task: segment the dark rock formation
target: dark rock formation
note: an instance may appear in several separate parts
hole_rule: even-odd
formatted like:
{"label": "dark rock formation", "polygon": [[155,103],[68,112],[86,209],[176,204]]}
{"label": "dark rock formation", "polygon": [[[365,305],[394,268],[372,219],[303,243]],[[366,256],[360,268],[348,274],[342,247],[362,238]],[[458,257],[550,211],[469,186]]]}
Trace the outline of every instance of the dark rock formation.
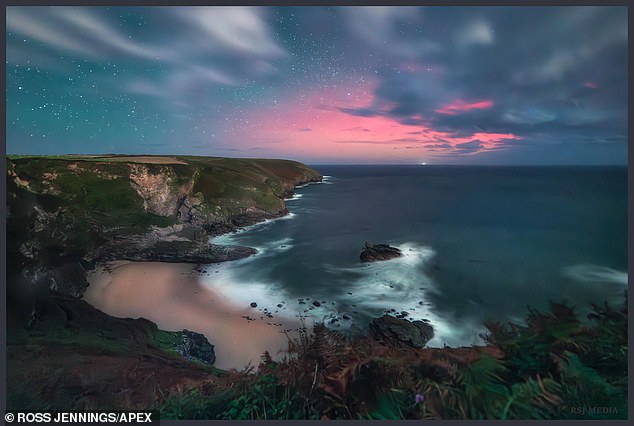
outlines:
{"label": "dark rock formation", "polygon": [[257,250],[247,247],[214,245],[185,240],[170,241],[158,240],[152,241],[136,236],[134,237],[117,239],[109,242],[100,247],[94,252],[90,254],[89,259],[96,262],[105,262],[115,260],[148,261],[179,263],[195,263],[206,264],[240,259],[255,254]]}
{"label": "dark rock formation", "polygon": [[410,321],[393,317],[394,316],[385,315],[372,321],[369,327],[370,335],[376,340],[385,343],[386,345],[401,348],[423,348],[429,340],[433,339],[434,333],[432,326],[423,321]]}
{"label": "dark rock formation", "polygon": [[216,358],[213,345],[211,345],[205,336],[199,333],[193,332],[185,329],[180,334],[180,339],[176,343],[176,351],[189,360],[197,360],[209,364],[213,364]]}
{"label": "dark rock formation", "polygon": [[215,361],[214,348],[202,335],[185,330],[177,333],[163,331],[148,320],[113,318],[80,300],[87,285],[86,272],[100,263],[120,259],[139,261],[183,262],[206,264],[242,258],[256,253],[252,248],[209,245],[208,237],[288,214],[282,195],[307,182],[321,180],[319,173],[298,162],[280,160],[191,157],[107,156],[7,157],[6,195],[7,223],[6,291],[7,297],[7,386],[11,391],[6,403],[14,410],[24,407],[24,396],[30,396],[29,407],[43,410],[50,406],[67,411],[120,409],[131,410],[161,406],[158,389],[167,393],[197,383],[207,382],[213,370],[206,364],[188,362],[183,356],[210,364]]}
{"label": "dark rock formation", "polygon": [[158,330],[156,325],[145,319],[117,318],[108,315],[77,298],[42,291],[35,296],[22,292],[15,293],[14,287],[7,306],[6,384],[8,389],[7,406],[13,410],[23,409],[26,404],[36,410],[56,409],[69,411],[78,410],[140,410],[159,406],[163,401],[159,389],[167,395],[183,387],[208,381],[213,372],[211,365],[188,361],[174,351],[181,334]]}
{"label": "dark rock formation", "polygon": [[182,262],[206,264],[240,259],[255,254],[256,250],[248,247],[211,245],[207,242],[208,237],[203,227],[187,224],[180,224],[164,228],[154,228],[149,234],[122,236],[111,240],[86,255],[84,259],[91,262],[98,263],[121,259],[135,261],[153,261],[178,263]]}
{"label": "dark rock formation", "polygon": [[360,260],[364,262],[370,262],[386,260],[403,256],[400,250],[394,247],[390,246],[386,244],[370,244],[367,242],[365,242],[365,246],[363,250],[360,255]]}
{"label": "dark rock formation", "polygon": [[291,191],[298,185],[322,180],[319,173],[300,163],[284,160],[240,159],[193,157],[143,157],[107,155],[96,160],[91,157],[78,156],[71,158],[46,157],[12,158],[7,160],[7,257],[9,282],[26,281],[30,288],[45,288],[80,298],[88,284],[84,272],[99,263],[114,260],[207,263],[235,260],[257,253],[254,249],[243,247],[221,247],[208,244],[209,235],[217,235],[287,214],[282,194]]}

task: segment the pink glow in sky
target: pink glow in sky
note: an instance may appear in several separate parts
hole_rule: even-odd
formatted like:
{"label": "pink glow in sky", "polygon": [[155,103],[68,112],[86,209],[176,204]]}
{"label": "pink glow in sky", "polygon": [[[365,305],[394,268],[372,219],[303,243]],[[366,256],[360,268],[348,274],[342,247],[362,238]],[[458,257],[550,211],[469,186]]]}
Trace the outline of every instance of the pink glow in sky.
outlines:
{"label": "pink glow in sky", "polygon": [[468,111],[476,109],[487,109],[493,107],[493,101],[489,100],[485,100],[474,102],[468,102],[458,99],[434,111],[442,114],[455,115]]}
{"label": "pink glow in sky", "polygon": [[[522,139],[511,133],[474,132],[474,134],[457,136],[450,132],[433,129],[433,124],[403,124],[386,115],[377,115],[368,117],[350,114],[340,109],[345,108],[359,108],[373,105],[375,83],[370,80],[360,84],[337,87],[322,88],[265,108],[259,107],[247,112],[249,126],[241,129],[237,125],[232,139],[234,145],[242,146],[245,151],[254,146],[258,147],[257,155],[291,156],[313,158],[319,161],[346,160],[413,162],[432,160],[449,154],[459,154],[470,155],[490,149],[500,149],[511,140]],[[457,101],[446,107],[449,111],[491,107],[492,101],[469,103]],[[471,142],[479,146],[465,151],[459,145]],[[425,122],[418,115],[416,121]]]}

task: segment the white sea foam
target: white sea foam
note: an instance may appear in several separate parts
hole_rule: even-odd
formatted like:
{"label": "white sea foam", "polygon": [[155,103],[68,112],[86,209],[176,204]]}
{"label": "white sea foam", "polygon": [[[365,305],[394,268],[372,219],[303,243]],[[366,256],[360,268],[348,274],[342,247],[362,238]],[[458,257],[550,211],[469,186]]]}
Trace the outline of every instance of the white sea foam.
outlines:
{"label": "white sea foam", "polygon": [[289,250],[293,247],[293,239],[289,237],[283,239],[271,241],[264,244],[253,247],[258,251],[257,256],[267,256],[277,254]]}
{"label": "white sea foam", "polygon": [[308,182],[304,184],[298,185],[294,188],[298,189],[306,187],[309,185],[328,184],[332,184],[333,182],[332,181],[333,177],[328,175],[324,175],[323,177],[322,175],[322,181],[318,182]]}
{"label": "white sea foam", "polygon": [[288,201],[292,201],[297,200],[303,197],[303,194],[295,193],[290,198],[286,198],[283,200]]}
{"label": "white sea foam", "polygon": [[329,327],[344,330],[356,326],[366,326],[356,322],[359,317],[376,317],[391,309],[398,313],[406,311],[410,320],[428,320],[434,329],[435,336],[427,345],[433,347],[470,345],[482,343],[478,334],[484,331],[481,324],[454,324],[436,313],[427,296],[435,287],[435,283],[425,272],[425,266],[435,253],[431,248],[411,243],[396,245],[404,256],[386,261],[361,264],[345,268],[324,266],[335,275],[343,274],[357,276],[337,295],[317,299],[319,306],[313,305],[315,294],[307,294],[300,299],[291,296],[285,289],[283,283],[261,281],[257,273],[248,271],[249,263],[262,256],[274,255],[292,248],[292,239],[286,238],[267,243],[257,248],[259,253],[253,257],[211,266],[209,285],[236,305],[248,307],[251,302],[257,302],[254,313],[270,312],[274,318],[289,319],[306,318],[306,324],[310,326],[319,322]]}
{"label": "white sea foam", "polygon": [[603,266],[591,264],[578,264],[563,268],[562,272],[564,276],[583,283],[613,283],[627,286],[628,282],[628,273]]}
{"label": "white sea foam", "polygon": [[370,263],[348,268],[328,268],[334,272],[361,272],[361,276],[346,289],[348,295],[340,297],[348,304],[355,306],[354,310],[376,316],[393,309],[395,313],[408,312],[407,318],[414,320],[428,320],[434,329],[434,338],[427,344],[433,347],[470,345],[480,343],[479,334],[485,330],[480,325],[454,324],[438,315],[426,296],[435,289],[435,283],[425,272],[424,267],[435,254],[431,248],[411,243],[396,245],[404,256],[386,261]]}
{"label": "white sea foam", "polygon": [[236,279],[235,268],[242,266],[251,261],[251,257],[231,262],[231,264],[226,263],[211,265],[208,270],[209,275],[211,279],[203,280],[206,286],[217,291],[231,302],[238,306],[248,307],[252,302],[256,302],[259,307],[263,307],[272,308],[283,301],[283,291],[279,283],[269,282],[261,282],[256,279],[250,280],[240,279]]}
{"label": "white sea foam", "polygon": [[[264,282],[250,275],[247,277],[241,276],[237,273],[240,268],[244,268],[254,258],[245,258],[237,261],[211,265],[208,271],[210,279],[203,279],[203,284],[216,291],[235,306],[252,309],[251,317],[258,318],[270,313],[272,317],[270,322],[281,321],[296,321],[303,317],[306,326],[310,327],[319,322],[325,314],[327,307],[318,308],[312,305],[312,300],[304,298],[301,304],[299,299],[291,297],[280,283],[269,281]],[[251,307],[251,303],[256,303],[257,307]]]}
{"label": "white sea foam", "polygon": [[210,238],[209,242],[210,244],[225,245],[240,245],[235,241],[235,237],[245,232],[257,232],[268,228],[277,221],[286,220],[291,220],[296,217],[296,213],[289,212],[288,214],[277,218],[269,219],[244,227],[238,229],[232,232],[218,236]]}

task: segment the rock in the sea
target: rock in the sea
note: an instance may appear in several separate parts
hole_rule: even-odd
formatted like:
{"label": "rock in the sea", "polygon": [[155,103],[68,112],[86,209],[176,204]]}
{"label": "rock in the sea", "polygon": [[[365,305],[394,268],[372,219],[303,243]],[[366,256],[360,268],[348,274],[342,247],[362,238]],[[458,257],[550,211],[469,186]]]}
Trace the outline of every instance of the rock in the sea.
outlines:
{"label": "rock in the sea", "polygon": [[203,334],[190,331],[185,329],[180,334],[179,339],[176,344],[176,351],[186,358],[200,361],[209,364],[213,364],[216,358],[214,348]]}
{"label": "rock in the sea", "polygon": [[257,303],[255,302],[251,302],[250,305],[252,308],[256,308],[257,307]]}
{"label": "rock in the sea", "polygon": [[395,258],[402,256],[401,251],[397,248],[390,246],[386,244],[371,244],[365,241],[365,246],[363,250],[360,255],[360,260],[364,262],[371,262],[378,261],[387,260]]}
{"label": "rock in the sea", "polygon": [[433,327],[425,322],[421,321],[412,321],[397,318],[387,315],[372,320],[369,326],[370,334],[373,338],[390,346],[401,348],[423,348],[429,340],[433,338],[434,334]]}

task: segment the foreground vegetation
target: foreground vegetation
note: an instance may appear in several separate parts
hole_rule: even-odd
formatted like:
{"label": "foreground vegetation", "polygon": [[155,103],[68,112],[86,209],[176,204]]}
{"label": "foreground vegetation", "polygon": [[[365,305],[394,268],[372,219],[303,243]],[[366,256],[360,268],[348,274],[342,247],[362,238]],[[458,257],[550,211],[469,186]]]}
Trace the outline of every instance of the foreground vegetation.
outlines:
{"label": "foreground vegetation", "polygon": [[390,349],[366,337],[357,337],[351,340],[320,325],[289,343],[288,355],[279,363],[265,353],[257,371],[230,372],[213,385],[194,387],[169,396],[162,407],[162,417],[166,419],[524,419],[627,419],[627,303],[620,307],[596,306],[586,320],[581,321],[570,306],[552,303],[549,312],[530,311],[524,324],[487,323],[486,346],[477,348],[402,350]]}
{"label": "foreground vegetation", "polygon": [[224,372],[183,358],[175,351],[176,334],[159,331],[150,321],[112,318],[79,300],[87,284],[84,271],[91,266],[85,258],[86,253],[120,236],[147,232],[153,225],[163,227],[184,221],[225,224],[235,227],[285,212],[283,199],[295,184],[319,178],[319,174],[294,161],[256,160],[193,157],[67,156],[59,157],[9,157],[7,183],[7,335],[8,405],[13,409],[39,409],[91,410],[160,408],[164,419],[552,419],[627,419],[627,304],[621,307],[595,306],[588,318],[580,319],[570,307],[554,303],[548,313],[530,311],[524,325],[489,323],[485,347],[406,350],[383,346],[368,336],[349,338],[320,326],[290,341],[287,357],[278,363],[265,353],[257,370]]}

